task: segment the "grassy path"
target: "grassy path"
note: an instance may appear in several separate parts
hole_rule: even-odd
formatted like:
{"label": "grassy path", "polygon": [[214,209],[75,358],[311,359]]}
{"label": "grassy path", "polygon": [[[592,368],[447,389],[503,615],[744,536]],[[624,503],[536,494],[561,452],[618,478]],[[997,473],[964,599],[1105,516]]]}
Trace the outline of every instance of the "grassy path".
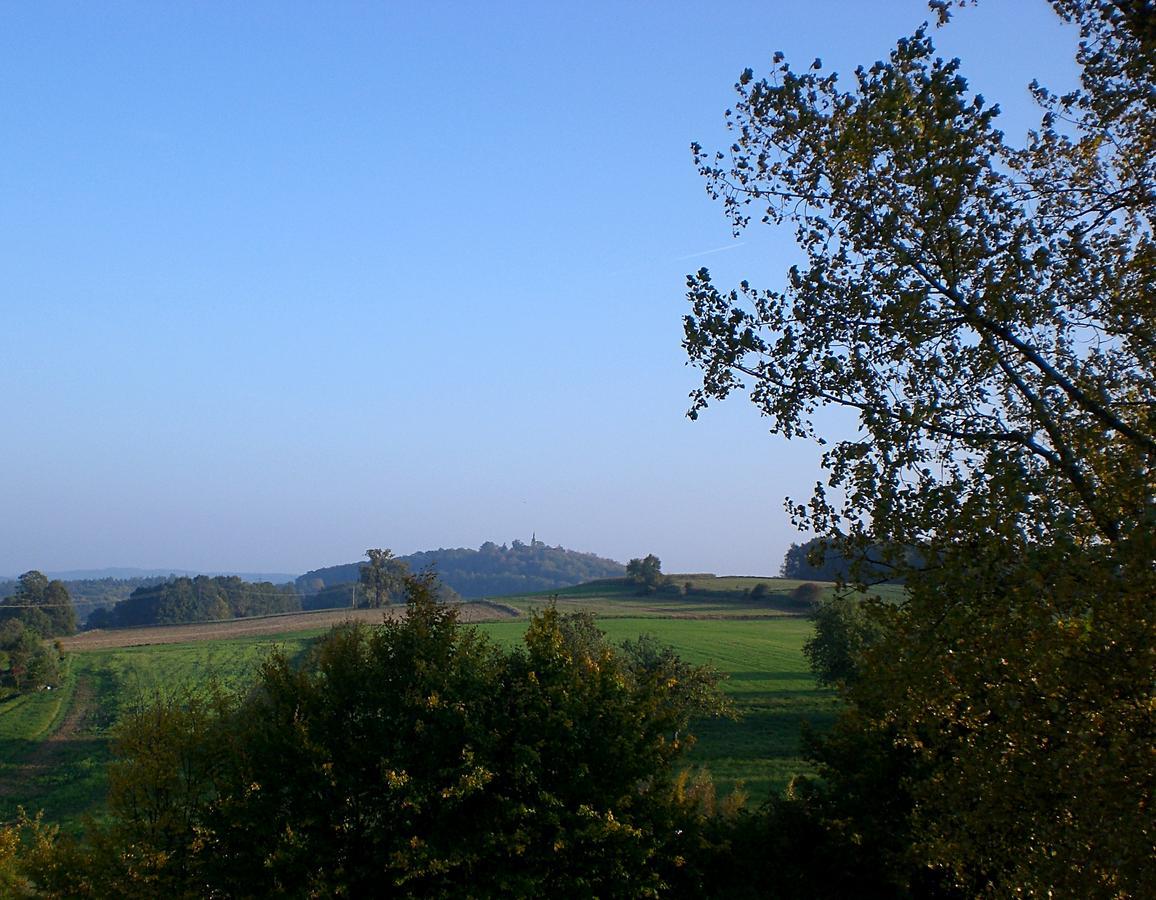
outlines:
{"label": "grassy path", "polygon": [[34,805],[39,798],[37,788],[39,777],[58,766],[67,756],[67,743],[79,739],[86,721],[93,712],[94,691],[90,679],[82,676],[77,678],[70,697],[66,698],[67,712],[53,731],[41,740],[28,742],[21,757],[7,761],[0,780],[0,798],[20,798],[21,802]]}

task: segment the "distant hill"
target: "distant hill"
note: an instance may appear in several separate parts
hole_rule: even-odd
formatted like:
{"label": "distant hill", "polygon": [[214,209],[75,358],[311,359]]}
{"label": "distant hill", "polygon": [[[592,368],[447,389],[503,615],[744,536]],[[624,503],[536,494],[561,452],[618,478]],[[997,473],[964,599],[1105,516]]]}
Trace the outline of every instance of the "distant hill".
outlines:
{"label": "distant hill", "polygon": [[[559,589],[595,579],[623,576],[626,566],[616,561],[535,541],[527,544],[515,539],[510,545],[487,542],[476,550],[460,548],[423,551],[400,558],[416,573],[433,567],[444,583],[463,597],[469,599]],[[337,595],[333,588],[358,581],[361,561],[313,570],[296,579],[297,590],[307,598],[318,594]]]}
{"label": "distant hill", "polygon": [[121,567],[86,570],[77,570],[46,572],[47,577],[67,582],[72,581],[103,580],[108,579],[127,580],[157,578],[192,577],[203,575],[211,577],[226,576],[234,576],[250,582],[267,582],[278,584],[293,582],[297,575],[285,573],[249,573],[236,571],[214,570],[157,569],[127,568]]}

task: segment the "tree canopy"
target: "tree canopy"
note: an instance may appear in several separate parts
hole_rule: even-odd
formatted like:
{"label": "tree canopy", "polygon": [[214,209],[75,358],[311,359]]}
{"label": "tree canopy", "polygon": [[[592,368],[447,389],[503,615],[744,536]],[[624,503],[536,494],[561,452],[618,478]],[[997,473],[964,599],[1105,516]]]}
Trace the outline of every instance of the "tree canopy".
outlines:
{"label": "tree canopy", "polygon": [[70,595],[64,583],[58,580],[50,580],[39,571],[33,570],[20,575],[14,593],[0,604],[0,620],[21,619],[24,624],[44,637],[72,635],[77,630],[77,619]]}
{"label": "tree canopy", "polygon": [[394,594],[402,590],[409,571],[407,564],[393,556],[392,551],[385,549],[369,549],[365,552],[369,562],[360,566],[359,583],[363,589],[363,597],[361,605],[377,608],[389,605]]}
{"label": "tree canopy", "polygon": [[88,628],[109,628],[145,625],[168,625],[298,611],[302,608],[300,598],[291,584],[275,585],[268,582],[247,582],[236,576],[181,576],[153,584],[147,584],[137,588],[125,599],[110,608],[98,609],[88,616]]}
{"label": "tree canopy", "polygon": [[[1080,88],[1061,96],[1033,83],[1041,124],[1017,147],[997,128],[998,108],[970,92],[958,61],[937,58],[927,27],[899,41],[887,59],[857,70],[847,85],[817,62],[799,72],[777,53],[769,77],[743,72],[729,119],[735,142],[722,153],[692,147],[700,171],[738,233],[754,222],[792,229],[805,261],[788,271],[784,288],[718,288],[705,268],[689,277],[685,349],[703,375],[689,414],[743,389],[779,434],[823,442],[826,482],[787,505],[794,521],[854,556],[873,545],[892,549],[886,561],[906,576],[905,602],[873,611],[885,633],[858,661],[870,672],[845,688],[855,733],[912,761],[903,781],[910,801],[892,832],[910,836],[904,863],[969,893],[1048,892],[1085,896],[1139,893],[1153,845],[1154,621],[1150,598],[1156,594],[1156,332],[1156,12],[1150,2],[1054,0],[1056,14],[1079,29]],[[861,430],[856,437],[830,440],[815,427],[815,410],[833,404],[856,412]],[[946,22],[951,3],[931,4]]]}
{"label": "tree canopy", "polygon": [[627,577],[636,584],[642,593],[653,593],[665,580],[661,570],[661,560],[652,553],[643,558],[634,558],[629,561],[626,568]]}

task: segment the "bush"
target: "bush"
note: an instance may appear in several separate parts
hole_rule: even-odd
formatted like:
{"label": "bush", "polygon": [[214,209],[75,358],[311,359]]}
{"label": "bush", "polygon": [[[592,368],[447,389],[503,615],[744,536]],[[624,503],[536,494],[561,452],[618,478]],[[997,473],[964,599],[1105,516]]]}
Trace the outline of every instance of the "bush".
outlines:
{"label": "bush", "polygon": [[806,608],[813,608],[819,603],[822,597],[824,589],[818,584],[811,582],[804,582],[796,587],[791,593],[791,599],[796,606]]}

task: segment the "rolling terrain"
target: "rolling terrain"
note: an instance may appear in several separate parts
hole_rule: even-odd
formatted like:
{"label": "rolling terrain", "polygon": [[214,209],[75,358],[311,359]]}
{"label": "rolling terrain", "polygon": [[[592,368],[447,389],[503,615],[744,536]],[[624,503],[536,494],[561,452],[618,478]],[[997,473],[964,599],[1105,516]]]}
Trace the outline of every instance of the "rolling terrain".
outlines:
{"label": "rolling terrain", "polygon": [[[812,627],[801,611],[791,608],[791,593],[799,582],[753,578],[719,578],[693,575],[674,578],[684,590],[641,596],[625,579],[609,579],[559,591],[506,597],[499,602],[461,605],[462,618],[505,645],[518,641],[529,620],[528,612],[554,601],[563,610],[590,610],[614,643],[650,632],[692,663],[713,665],[728,676],[723,687],[734,703],[739,719],[702,721],[696,728],[700,740],[687,759],[692,769],[709,769],[721,796],[739,786],[756,804],[809,767],[799,756],[799,726],[805,720],[822,729],[832,718],[835,706],[831,693],[817,686],[800,651]],[[113,728],[120,714],[134,705],[212,680],[228,688],[243,689],[255,667],[274,645],[296,654],[335,624],[351,619],[373,623],[402,611],[396,606],[386,610],[331,610],[190,625],[91,631],[65,640],[70,663],[63,688],[30,695],[0,711],[0,818],[10,818],[19,806],[44,810],[46,819],[76,829],[82,815],[100,813]],[[767,587],[761,600],[750,599],[757,584]]]}

